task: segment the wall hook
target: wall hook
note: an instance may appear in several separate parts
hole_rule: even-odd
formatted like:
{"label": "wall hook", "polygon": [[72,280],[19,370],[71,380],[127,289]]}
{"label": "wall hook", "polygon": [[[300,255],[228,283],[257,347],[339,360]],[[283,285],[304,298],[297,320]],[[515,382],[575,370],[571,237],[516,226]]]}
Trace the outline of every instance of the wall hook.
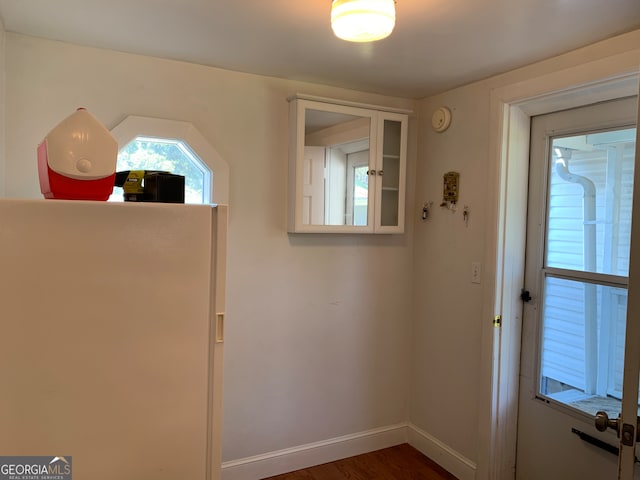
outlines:
{"label": "wall hook", "polygon": [[423,222],[427,220],[430,214],[431,206],[432,208],[433,202],[431,201],[429,202],[425,202],[423,205],[422,211],[421,218]]}

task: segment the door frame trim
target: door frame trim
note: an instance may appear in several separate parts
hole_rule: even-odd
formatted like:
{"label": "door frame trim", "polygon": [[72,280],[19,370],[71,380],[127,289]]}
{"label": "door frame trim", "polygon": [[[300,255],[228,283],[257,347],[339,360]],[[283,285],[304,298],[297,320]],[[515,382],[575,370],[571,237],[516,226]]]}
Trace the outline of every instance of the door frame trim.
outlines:
{"label": "door frame trim", "polygon": [[[524,245],[526,233],[526,217],[530,120],[532,116],[637,94],[640,68],[640,49],[636,48],[624,52],[517,83],[494,89],[490,96],[490,127],[487,249],[485,253],[487,265],[492,265],[483,304],[482,355],[478,442],[478,462],[477,479],[503,480],[515,478],[518,385],[522,312],[522,305],[519,294],[524,281]],[[497,314],[502,316],[501,327],[496,328],[491,321]]]}

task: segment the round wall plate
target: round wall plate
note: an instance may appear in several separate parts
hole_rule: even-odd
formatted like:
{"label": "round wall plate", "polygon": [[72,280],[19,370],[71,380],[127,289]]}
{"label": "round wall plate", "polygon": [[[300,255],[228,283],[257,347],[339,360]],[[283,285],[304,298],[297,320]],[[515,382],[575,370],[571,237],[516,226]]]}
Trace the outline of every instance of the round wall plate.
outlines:
{"label": "round wall plate", "polygon": [[451,111],[446,107],[440,107],[433,113],[432,118],[432,126],[435,132],[443,132],[450,126],[451,120]]}

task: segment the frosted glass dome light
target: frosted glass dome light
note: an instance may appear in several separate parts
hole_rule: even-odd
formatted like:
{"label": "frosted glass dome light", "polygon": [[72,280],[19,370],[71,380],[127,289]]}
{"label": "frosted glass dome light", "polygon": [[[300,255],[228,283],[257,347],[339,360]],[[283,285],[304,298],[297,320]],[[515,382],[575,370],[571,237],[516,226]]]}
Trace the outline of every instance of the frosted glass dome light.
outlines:
{"label": "frosted glass dome light", "polygon": [[358,42],[369,42],[382,39],[390,35],[395,25],[395,0],[333,0],[331,12],[331,25],[336,36],[347,41]]}

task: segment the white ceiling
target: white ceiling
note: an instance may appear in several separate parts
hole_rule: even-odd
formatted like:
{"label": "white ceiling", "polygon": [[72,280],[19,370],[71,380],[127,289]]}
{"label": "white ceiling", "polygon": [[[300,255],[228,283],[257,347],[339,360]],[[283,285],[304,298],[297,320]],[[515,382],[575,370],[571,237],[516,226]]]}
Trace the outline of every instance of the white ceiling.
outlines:
{"label": "white ceiling", "polygon": [[0,0],[0,15],[7,31],[103,48],[181,60],[246,72],[331,85],[403,97],[420,98],[562,53],[640,27],[640,0],[397,0],[397,26],[389,38],[370,44],[353,44],[334,38],[329,22],[331,0]]}

